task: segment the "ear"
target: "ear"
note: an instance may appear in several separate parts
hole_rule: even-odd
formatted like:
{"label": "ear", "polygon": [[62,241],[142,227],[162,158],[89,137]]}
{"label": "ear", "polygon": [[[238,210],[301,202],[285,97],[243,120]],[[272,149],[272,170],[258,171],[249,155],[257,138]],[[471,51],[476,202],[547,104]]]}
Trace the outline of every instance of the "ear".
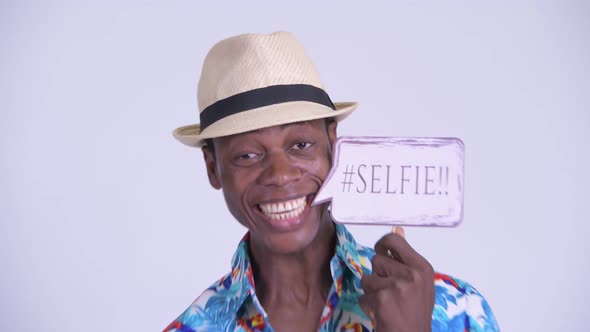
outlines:
{"label": "ear", "polygon": [[221,184],[215,156],[215,153],[211,147],[207,146],[203,146],[202,148],[204,160],[205,160],[208,178],[210,183],[213,188],[217,189],[221,189]]}
{"label": "ear", "polygon": [[337,121],[331,119],[329,123],[328,121],[327,128],[327,132],[330,145],[331,148],[333,149],[335,143],[337,138]]}

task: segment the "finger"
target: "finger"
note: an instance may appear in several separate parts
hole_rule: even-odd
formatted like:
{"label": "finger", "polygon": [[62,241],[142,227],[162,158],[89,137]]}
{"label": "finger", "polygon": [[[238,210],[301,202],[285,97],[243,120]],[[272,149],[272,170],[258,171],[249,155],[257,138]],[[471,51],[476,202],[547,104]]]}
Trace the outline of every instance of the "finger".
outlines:
{"label": "finger", "polygon": [[384,277],[377,275],[365,275],[361,280],[361,286],[366,295],[372,296],[376,294],[381,291],[395,288],[402,287],[404,281],[400,278]]}
{"label": "finger", "polygon": [[389,253],[395,257],[397,255],[401,262],[410,266],[423,269],[429,268],[430,264],[408,244],[406,240],[398,234],[388,234],[382,237],[375,245],[375,252],[382,255],[387,255]]}
{"label": "finger", "polygon": [[385,330],[390,331],[386,327],[392,323],[385,322],[400,322],[409,318],[401,315],[399,303],[397,295],[389,289],[385,288],[376,292],[362,295],[359,299],[359,304],[365,313],[371,318],[373,326],[375,326],[377,331]]}
{"label": "finger", "polygon": [[359,296],[358,303],[361,308],[369,318],[373,321],[375,321],[375,311],[373,303],[375,302],[370,300],[370,296],[366,295]]}
{"label": "finger", "polygon": [[407,280],[411,278],[411,274],[410,267],[397,260],[391,258],[391,257],[379,254],[377,254],[371,259],[373,273],[382,277],[391,277],[395,279],[405,279]]}
{"label": "finger", "polygon": [[361,286],[364,291],[366,295],[373,294],[382,289],[386,288],[390,286],[392,282],[389,278],[373,274],[374,275],[364,275],[361,280]]}

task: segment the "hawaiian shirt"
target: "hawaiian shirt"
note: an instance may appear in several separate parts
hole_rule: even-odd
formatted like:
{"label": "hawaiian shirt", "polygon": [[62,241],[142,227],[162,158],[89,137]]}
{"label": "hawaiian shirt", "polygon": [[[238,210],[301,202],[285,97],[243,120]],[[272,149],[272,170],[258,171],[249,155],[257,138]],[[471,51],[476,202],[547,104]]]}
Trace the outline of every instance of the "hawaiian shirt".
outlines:
{"label": "hawaiian shirt", "polygon": [[[274,331],[269,322],[268,316],[257,298],[248,247],[248,233],[240,243],[232,260],[232,271],[216,282],[195,300],[192,305],[164,330],[164,332],[229,331],[253,331],[267,332]],[[362,310],[358,303],[358,299],[363,293],[360,281],[364,274],[371,274],[371,260],[375,253],[373,249],[359,245],[343,225],[336,224],[337,241],[334,255],[330,262],[333,283],[322,313],[319,331],[347,331],[362,332],[375,330],[373,322]],[[432,316],[432,331],[499,331],[498,325],[486,300],[477,290],[467,283],[443,274],[435,273],[435,304]]]}

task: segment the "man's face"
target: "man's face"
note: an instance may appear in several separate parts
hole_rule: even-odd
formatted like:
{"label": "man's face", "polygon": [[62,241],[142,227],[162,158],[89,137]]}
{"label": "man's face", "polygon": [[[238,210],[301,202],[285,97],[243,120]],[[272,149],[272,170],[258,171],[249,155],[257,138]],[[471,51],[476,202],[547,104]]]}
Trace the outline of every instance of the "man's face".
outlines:
{"label": "man's face", "polygon": [[236,135],[214,139],[214,151],[207,147],[203,148],[209,178],[212,186],[223,191],[228,208],[234,217],[252,232],[250,241],[273,252],[282,253],[291,253],[299,251],[308,246],[317,235],[321,222],[322,206],[309,207],[311,202],[327,175],[331,165],[331,148],[336,138],[336,122],[332,121],[327,125],[324,119],[271,127]]}

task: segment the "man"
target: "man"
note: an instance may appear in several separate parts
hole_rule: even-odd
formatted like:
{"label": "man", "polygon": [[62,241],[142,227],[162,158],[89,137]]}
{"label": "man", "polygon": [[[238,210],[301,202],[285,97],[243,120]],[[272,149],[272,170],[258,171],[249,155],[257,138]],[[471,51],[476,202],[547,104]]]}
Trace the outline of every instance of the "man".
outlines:
{"label": "man", "polygon": [[434,273],[429,263],[408,245],[401,229],[380,239],[373,249],[358,245],[345,227],[331,222],[327,204],[309,206],[331,168],[332,146],[336,139],[337,124],[356,108],[356,103],[333,103],[323,88],[318,74],[303,48],[291,34],[281,32],[268,35],[250,34],[237,36],[221,41],[212,48],[205,60],[198,88],[200,124],[178,128],[174,133],[176,138],[189,146],[202,147],[210,184],[217,189],[222,189],[229,211],[249,231],[239,245],[232,261],[232,270],[199,296],[185,312],[167,327],[165,331],[410,331],[497,331],[495,319],[484,298],[469,284],[445,275]]}

